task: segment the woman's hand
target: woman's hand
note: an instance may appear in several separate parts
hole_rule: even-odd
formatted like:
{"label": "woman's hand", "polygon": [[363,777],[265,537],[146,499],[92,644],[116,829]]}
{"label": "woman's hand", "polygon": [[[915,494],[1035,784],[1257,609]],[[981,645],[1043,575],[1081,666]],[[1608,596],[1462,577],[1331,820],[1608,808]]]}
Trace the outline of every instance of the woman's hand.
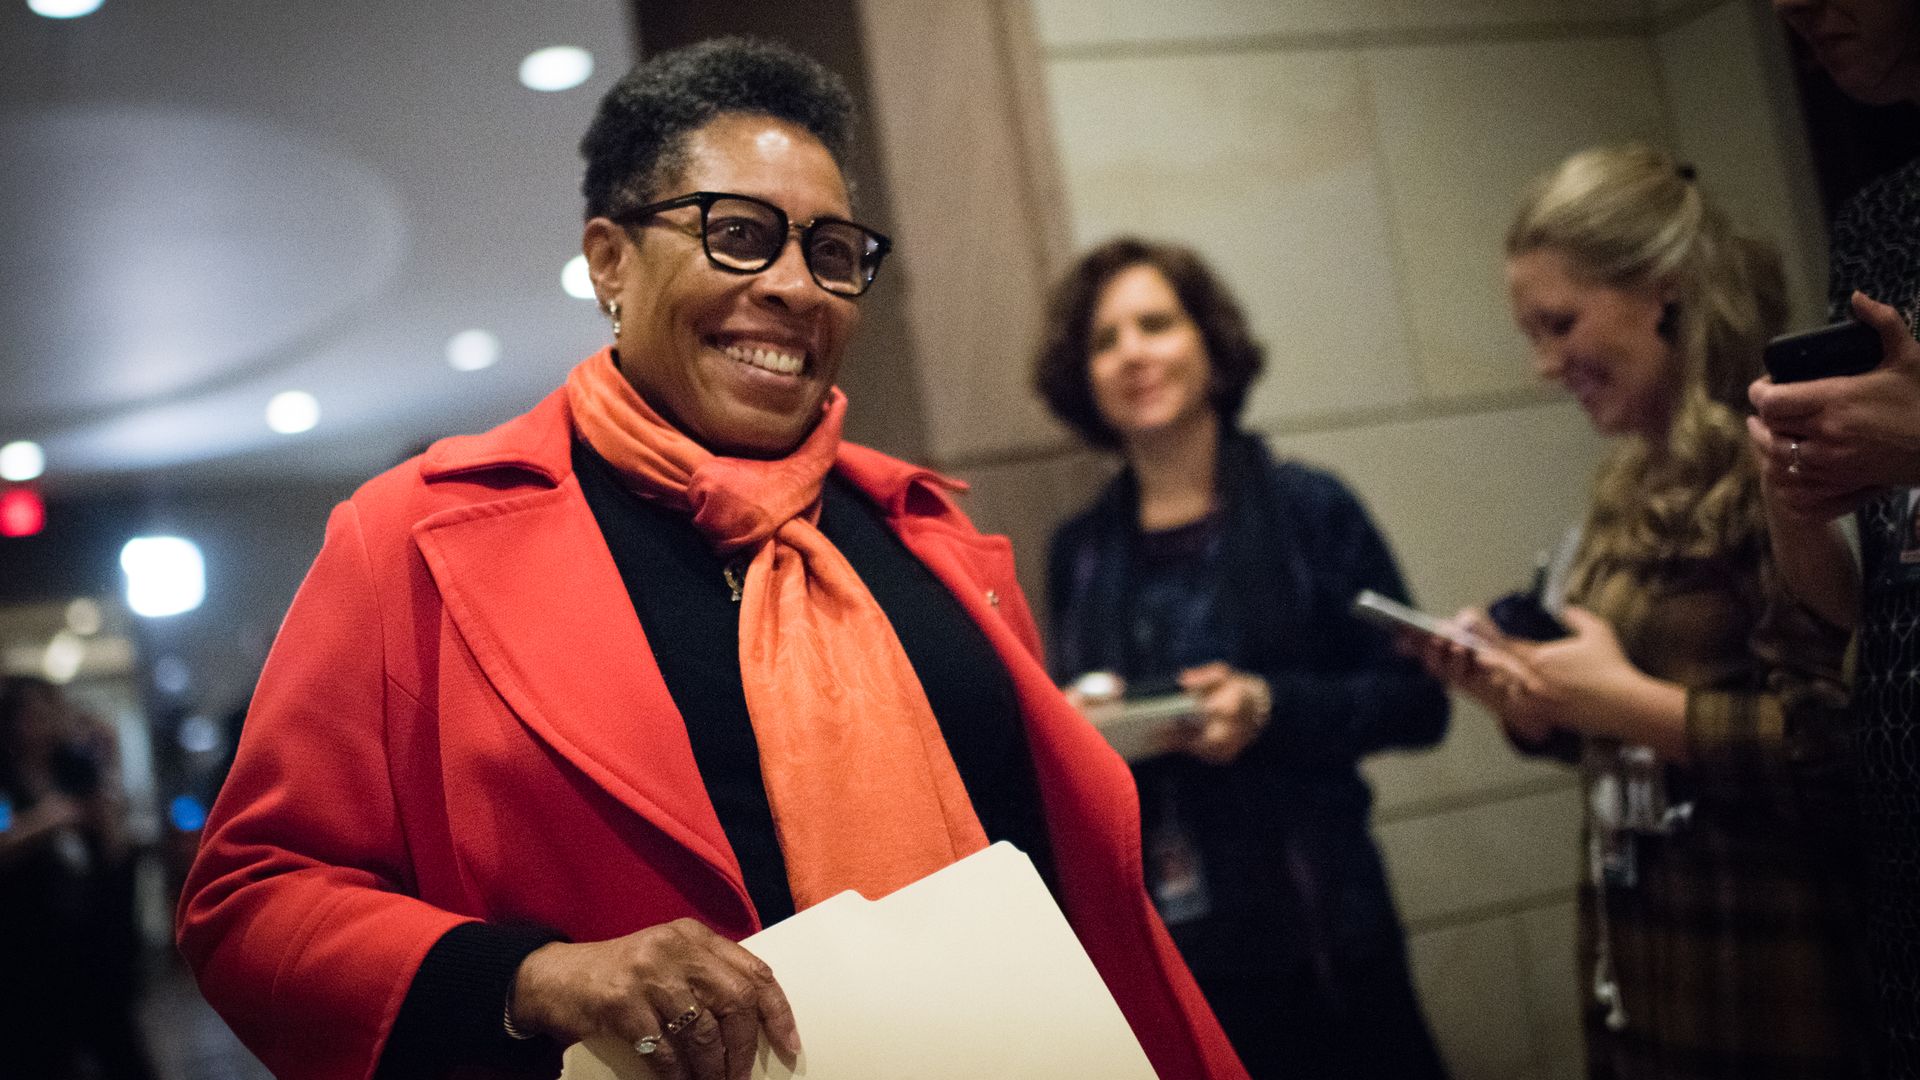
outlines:
{"label": "woman's hand", "polygon": [[1213,765],[1224,765],[1233,761],[1249,746],[1270,720],[1272,700],[1269,685],[1258,675],[1234,669],[1219,660],[1180,672],[1179,685],[1200,700],[1198,723],[1179,726],[1171,747]]}
{"label": "woman's hand", "polygon": [[1606,621],[1579,607],[1568,607],[1561,617],[1572,633],[1566,638],[1544,643],[1514,642],[1512,648],[1534,677],[1523,693],[1526,708],[1551,718],[1553,725],[1591,735],[1651,746],[1665,760],[1683,762],[1689,754],[1685,734],[1685,691],[1680,686],[1646,675],[1627,658],[1612,627]]}
{"label": "woman's hand", "polygon": [[1403,632],[1398,645],[1402,651],[1419,659],[1430,674],[1465,694],[1492,712],[1516,741],[1528,746],[1540,746],[1552,736],[1557,727],[1537,694],[1538,680],[1530,665],[1510,647],[1516,642],[1502,633],[1481,610],[1464,609],[1450,621],[1456,627],[1466,631],[1486,644],[1476,649],[1437,635]]}
{"label": "woman's hand", "polygon": [[553,942],[530,953],[516,974],[511,1014],[517,1030],[550,1035],[564,1044],[599,1035],[655,1046],[647,1061],[658,1076],[675,1080],[747,1080],[756,1058],[759,1032],[764,1029],[773,1051],[790,1064],[801,1049],[792,1011],[770,968],[747,950],[692,919],[682,919],[608,941],[580,944]]}
{"label": "woman's hand", "polygon": [[1103,671],[1085,673],[1073,682],[1061,689],[1069,704],[1084,715],[1092,708],[1110,705],[1121,701],[1125,691],[1125,681],[1114,673]]}
{"label": "woman's hand", "polygon": [[1880,366],[1864,374],[1777,385],[1764,376],[1749,388],[1758,416],[1749,421],[1750,437],[1762,457],[1769,498],[1781,509],[1823,522],[1842,515],[1881,489],[1920,485],[1920,348],[1897,310],[1855,292],[1851,303],[1856,319],[1878,331],[1885,356]]}

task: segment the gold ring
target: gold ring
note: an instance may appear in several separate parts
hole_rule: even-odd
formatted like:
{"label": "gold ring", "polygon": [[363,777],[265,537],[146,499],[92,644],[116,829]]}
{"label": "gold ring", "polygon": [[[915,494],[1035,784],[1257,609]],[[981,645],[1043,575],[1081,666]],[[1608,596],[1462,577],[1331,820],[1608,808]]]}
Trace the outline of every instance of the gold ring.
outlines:
{"label": "gold ring", "polygon": [[639,1054],[644,1056],[653,1054],[658,1048],[663,1039],[662,1035],[656,1034],[642,1037],[633,1044],[634,1050]]}
{"label": "gold ring", "polygon": [[692,1006],[685,1011],[665,1026],[665,1034],[674,1035],[692,1023],[701,1015],[702,1009],[698,1006]]}
{"label": "gold ring", "polygon": [[1802,471],[1801,444],[1798,439],[1788,441],[1788,456],[1789,460],[1786,471],[1790,475],[1798,475]]}

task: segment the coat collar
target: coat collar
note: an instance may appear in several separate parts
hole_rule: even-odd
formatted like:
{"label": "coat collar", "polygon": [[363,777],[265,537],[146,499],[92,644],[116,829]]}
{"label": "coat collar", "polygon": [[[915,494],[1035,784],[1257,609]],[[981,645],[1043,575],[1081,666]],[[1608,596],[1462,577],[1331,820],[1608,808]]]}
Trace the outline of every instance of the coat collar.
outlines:
{"label": "coat collar", "polygon": [[[708,797],[680,713],[669,695],[623,582],[572,470],[573,425],[564,387],[524,414],[486,433],[441,440],[426,452],[419,468],[426,484],[482,484],[482,489],[419,521],[412,531],[447,612],[487,679],[529,730],[602,788],[692,852],[732,886],[747,925],[752,909],[733,853]],[[965,485],[862,447],[843,442],[836,467],[881,510],[910,544],[917,517],[952,521],[951,495]]]}
{"label": "coat collar", "polygon": [[531,471],[549,486],[559,485],[571,472],[572,424],[564,386],[550,393],[533,409],[483,434],[453,436],[434,443],[422,457],[422,477],[429,483],[455,476],[498,468]]}
{"label": "coat collar", "polygon": [[620,575],[571,468],[571,412],[563,389],[547,396],[531,411],[483,434],[442,439],[423,456],[420,475],[429,487],[462,485],[451,506],[417,521],[412,532],[446,611],[485,678],[529,731],[597,785],[706,864],[729,885],[738,905],[737,929],[749,932],[755,921],[736,859],[706,793],[682,718],[665,685]]}

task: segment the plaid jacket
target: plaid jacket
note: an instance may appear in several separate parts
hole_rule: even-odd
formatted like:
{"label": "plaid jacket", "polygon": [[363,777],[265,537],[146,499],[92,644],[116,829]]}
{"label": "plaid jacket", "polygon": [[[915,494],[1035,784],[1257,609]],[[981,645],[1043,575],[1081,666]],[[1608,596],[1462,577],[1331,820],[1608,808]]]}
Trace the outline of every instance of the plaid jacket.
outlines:
{"label": "plaid jacket", "polygon": [[[1854,939],[1855,915],[1847,876],[1850,792],[1843,781],[1844,636],[1782,598],[1760,560],[1725,558],[1591,567],[1577,600],[1613,624],[1630,659],[1644,671],[1688,687],[1686,724],[1693,762],[1666,770],[1671,803],[1693,802],[1692,817],[1671,834],[1634,836],[1635,882],[1606,886],[1604,901],[1591,881],[1581,891],[1579,980],[1586,1011],[1589,1077],[1613,1080],[1832,1078],[1864,1076],[1863,976]],[[1612,1031],[1593,995],[1593,973],[1603,934],[1610,950],[1626,1018],[1624,1028]],[[1583,769],[1590,784],[1607,748],[1589,745]]]}

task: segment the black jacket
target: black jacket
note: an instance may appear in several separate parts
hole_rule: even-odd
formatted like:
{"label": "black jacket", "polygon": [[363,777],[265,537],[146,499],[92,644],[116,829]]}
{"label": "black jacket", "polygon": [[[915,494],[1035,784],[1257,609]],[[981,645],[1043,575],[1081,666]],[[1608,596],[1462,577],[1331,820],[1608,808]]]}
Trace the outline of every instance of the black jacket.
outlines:
{"label": "black jacket", "polygon": [[[1312,962],[1337,986],[1340,958],[1398,952],[1404,945],[1382,866],[1368,829],[1372,793],[1356,768],[1361,757],[1387,748],[1429,746],[1444,736],[1449,706],[1442,687],[1394,649],[1388,635],[1349,614],[1354,595],[1365,587],[1405,601],[1407,592],[1388,548],[1357,499],[1332,475],[1295,463],[1275,463],[1257,438],[1232,432],[1221,442],[1219,480],[1225,532],[1218,552],[1219,572],[1226,575],[1219,605],[1233,654],[1217,658],[1266,678],[1273,691],[1272,722],[1239,759],[1221,768],[1177,755],[1135,765],[1151,831],[1157,794],[1172,791],[1172,803],[1202,850],[1217,918],[1233,921],[1246,963],[1292,958]],[[1063,526],[1053,538],[1049,569],[1053,669],[1063,682],[1091,670],[1124,671],[1138,496],[1131,473],[1122,473],[1089,509]],[[1188,954],[1196,969],[1219,959]],[[1251,927],[1260,940],[1240,938]]]}

